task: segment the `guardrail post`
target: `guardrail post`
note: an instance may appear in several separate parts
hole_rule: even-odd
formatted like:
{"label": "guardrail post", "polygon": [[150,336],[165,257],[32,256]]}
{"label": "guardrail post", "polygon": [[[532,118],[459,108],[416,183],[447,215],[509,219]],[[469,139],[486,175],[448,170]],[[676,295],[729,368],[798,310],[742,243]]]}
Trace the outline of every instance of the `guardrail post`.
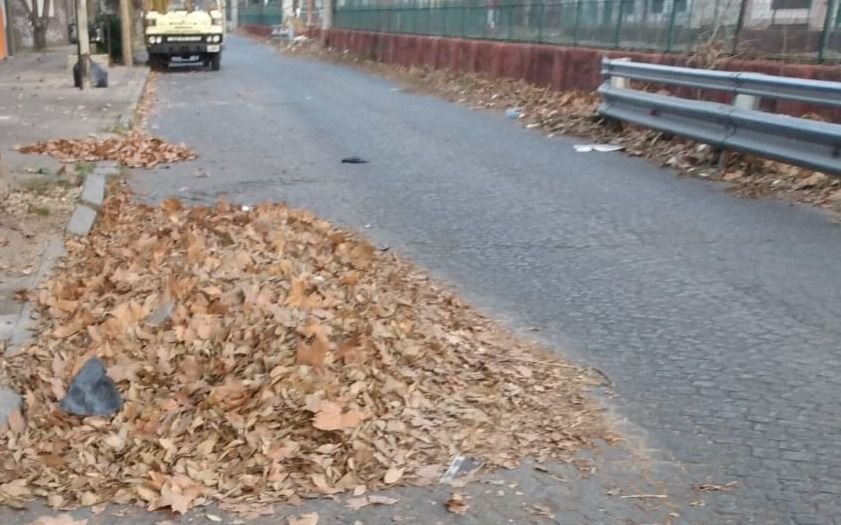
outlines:
{"label": "guardrail post", "polygon": [[733,102],[733,106],[740,109],[754,110],[758,108],[759,102],[759,98],[753,95],[741,94],[741,93],[736,95]]}
{"label": "guardrail post", "polygon": [[[609,82],[611,87],[619,89],[629,89],[629,79],[625,77],[618,76],[610,72]],[[630,58],[625,57],[625,58],[614,59],[611,61],[618,62],[630,62]]]}

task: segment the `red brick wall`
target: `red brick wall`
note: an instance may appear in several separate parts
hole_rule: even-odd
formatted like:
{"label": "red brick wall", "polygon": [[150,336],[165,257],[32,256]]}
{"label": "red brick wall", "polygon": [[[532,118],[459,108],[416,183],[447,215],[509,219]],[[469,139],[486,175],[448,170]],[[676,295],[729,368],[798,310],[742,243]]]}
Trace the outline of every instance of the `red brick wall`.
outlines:
{"label": "red brick wall", "polygon": [[[674,54],[660,54],[576,47],[565,47],[492,41],[379,33],[334,29],[321,36],[325,45],[388,63],[394,63],[406,66],[425,66],[462,72],[476,72],[498,77],[521,79],[540,85],[548,85],[560,90],[595,90],[601,83],[600,63],[602,57],[618,58],[627,57],[635,61],[684,66],[692,66],[690,57]],[[747,71],[811,79],[841,81],[841,66],[790,64],[767,60],[743,60],[733,59],[722,63],[718,68],[733,71]],[[799,116],[809,112],[817,113],[836,122],[841,122],[841,110],[784,101],[768,101],[764,109]],[[708,99],[727,102],[729,97],[720,93],[707,92],[702,95]],[[677,95],[694,96],[693,90],[679,90]]]}

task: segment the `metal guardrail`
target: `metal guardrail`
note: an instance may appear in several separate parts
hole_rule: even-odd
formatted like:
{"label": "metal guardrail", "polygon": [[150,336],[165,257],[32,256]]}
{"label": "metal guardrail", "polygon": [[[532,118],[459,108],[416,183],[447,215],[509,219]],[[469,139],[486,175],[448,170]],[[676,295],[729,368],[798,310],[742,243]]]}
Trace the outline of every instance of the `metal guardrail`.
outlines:
{"label": "metal guardrail", "polygon": [[734,72],[676,67],[634,62],[620,59],[616,60],[602,59],[602,72],[605,76],[626,78],[640,81],[698,88],[768,98],[784,99],[829,106],[841,108],[841,83],[788,77],[746,72]]}
{"label": "metal guardrail", "polygon": [[[604,100],[599,109],[601,115],[688,138],[711,145],[722,150],[738,151],[835,174],[841,176],[841,125],[769,113],[756,110],[756,97],[779,98],[835,106],[841,101],[841,83],[810,81],[765,75],[701,70],[635,63],[626,61],[604,60],[604,69],[610,79],[598,89]],[[691,100],[629,89],[626,78],[666,84],[727,91],[744,97],[733,105]],[[749,80],[762,77],[757,84],[738,80],[738,75],[746,75]]]}

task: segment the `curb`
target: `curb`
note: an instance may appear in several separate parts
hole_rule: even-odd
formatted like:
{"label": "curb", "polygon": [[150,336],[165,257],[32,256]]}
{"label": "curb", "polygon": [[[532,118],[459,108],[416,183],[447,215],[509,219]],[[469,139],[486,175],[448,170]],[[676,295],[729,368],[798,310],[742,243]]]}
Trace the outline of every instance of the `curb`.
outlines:
{"label": "curb", "polygon": [[[92,228],[105,198],[106,183],[108,179],[120,174],[120,167],[116,162],[98,163],[92,174],[85,178],[79,201],[66,227],[67,233],[78,237],[86,236]],[[38,326],[38,317],[31,301],[26,301],[16,320],[12,322],[11,336],[7,343],[4,356],[9,357],[19,354],[31,341],[34,333]],[[65,255],[64,239],[53,239],[47,243],[37,272],[30,283],[30,288],[35,289],[43,283],[61,258]],[[5,386],[0,385],[0,428],[6,424],[10,415],[22,406],[22,396]]]}
{"label": "curb", "polygon": [[116,127],[123,129],[130,130],[134,126],[137,108],[146,86],[148,79],[150,70],[145,66],[132,66],[136,70],[143,69],[143,80],[134,87],[130,97],[130,101],[126,107],[116,119]]}
{"label": "curb", "polygon": [[[104,202],[107,180],[120,174],[120,165],[114,162],[100,162],[89,176],[85,179],[79,201],[66,227],[67,232],[76,236],[86,236],[92,229],[97,217],[98,211]],[[27,301],[16,320],[11,318],[5,322],[11,325],[11,336],[7,343],[4,355],[9,357],[20,353],[31,340],[34,332],[37,328],[37,315],[31,301]],[[57,263],[65,254],[63,239],[55,239],[48,242],[41,259],[38,271],[30,283],[30,288],[35,289],[41,285]],[[117,126],[130,130],[135,122],[136,112],[147,83],[149,74],[148,68],[144,68],[141,81],[131,90],[130,101],[116,120]],[[23,399],[19,394],[5,385],[0,384],[0,428],[5,427],[11,415],[23,407]]]}

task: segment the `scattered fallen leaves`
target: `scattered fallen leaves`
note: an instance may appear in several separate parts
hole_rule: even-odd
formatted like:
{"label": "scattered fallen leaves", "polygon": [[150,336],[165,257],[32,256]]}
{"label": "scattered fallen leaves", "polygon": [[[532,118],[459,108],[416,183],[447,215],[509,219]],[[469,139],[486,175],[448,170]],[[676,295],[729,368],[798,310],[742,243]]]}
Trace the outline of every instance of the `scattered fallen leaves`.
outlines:
{"label": "scattered fallen leaves", "polygon": [[700,484],[696,486],[696,490],[704,492],[717,492],[728,491],[734,489],[738,485],[738,481],[732,481],[725,484],[720,484],[708,483]]}
{"label": "scattered fallen leaves", "polygon": [[296,517],[291,516],[287,518],[288,525],[317,525],[319,521],[319,514],[314,512],[300,515]]}
{"label": "scattered fallen leaves", "polygon": [[171,144],[152,136],[141,130],[136,129],[124,134],[101,139],[56,139],[18,148],[21,153],[49,155],[63,162],[116,161],[125,166],[133,168],[149,168],[162,164],[167,164],[195,159],[198,155],[184,144]]}
{"label": "scattered fallen leaves", "polygon": [[[672,168],[689,175],[712,180],[722,180],[731,184],[731,191],[739,196],[752,198],[774,195],[825,207],[841,213],[841,178],[773,161],[737,154],[729,155],[723,165],[719,164],[718,153],[710,146],[677,137],[668,137],[660,132],[628,124],[612,125],[604,122],[596,113],[600,100],[598,93],[578,91],[560,91],[518,80],[457,72],[380,63],[340,50],[324,50],[317,41],[290,45],[274,42],[285,52],[305,55],[327,60],[350,63],[367,71],[392,78],[408,86],[407,90],[428,92],[472,108],[499,111],[517,110],[518,119],[525,127],[539,129],[551,135],[564,134],[604,144],[613,144],[623,147],[628,155],[647,158],[662,166]],[[714,68],[721,65],[719,50],[701,52],[695,58],[696,67]],[[634,85],[636,89],[654,90],[658,86]],[[802,117],[821,121],[818,115],[808,114]]]}
{"label": "scattered fallen leaves", "polygon": [[467,503],[465,497],[462,493],[458,492],[454,492],[451,496],[446,503],[447,510],[452,513],[460,515],[464,515],[468,512],[470,507]]}
{"label": "scattered fallen leaves", "polygon": [[39,518],[33,522],[29,525],[87,525],[88,520],[83,518],[77,519],[68,514],[61,514],[56,516],[44,516]]}
{"label": "scattered fallen leaves", "polygon": [[[0,463],[20,478],[0,484],[0,504],[19,505],[38,494],[52,494],[56,505],[115,502],[183,512],[206,503],[257,506],[353,491],[356,496],[394,484],[415,485],[435,483],[457,451],[491,468],[514,466],[527,454],[540,461],[567,460],[594,438],[604,439],[606,432],[600,409],[586,396],[586,388],[601,381],[592,374],[559,362],[546,352],[512,338],[390,252],[384,252],[308,213],[272,203],[244,209],[227,203],[191,208],[171,199],[155,207],[136,203],[118,190],[108,197],[92,235],[69,243],[63,265],[34,296],[42,325],[34,345],[3,364],[11,386],[26,393],[25,421],[12,432],[0,433]],[[124,409],[110,419],[69,417],[55,409],[76,370],[92,354],[103,358],[124,399]],[[299,348],[318,344],[317,358]],[[386,502],[369,496],[369,505]]]}
{"label": "scattered fallen leaves", "polygon": [[530,513],[536,516],[546,518],[551,520],[555,518],[555,515],[549,507],[542,505],[534,504],[529,509]]}
{"label": "scattered fallen leaves", "polygon": [[357,510],[370,505],[392,505],[398,502],[398,499],[377,495],[369,495],[362,497],[348,499],[346,503],[348,508],[353,510]]}

